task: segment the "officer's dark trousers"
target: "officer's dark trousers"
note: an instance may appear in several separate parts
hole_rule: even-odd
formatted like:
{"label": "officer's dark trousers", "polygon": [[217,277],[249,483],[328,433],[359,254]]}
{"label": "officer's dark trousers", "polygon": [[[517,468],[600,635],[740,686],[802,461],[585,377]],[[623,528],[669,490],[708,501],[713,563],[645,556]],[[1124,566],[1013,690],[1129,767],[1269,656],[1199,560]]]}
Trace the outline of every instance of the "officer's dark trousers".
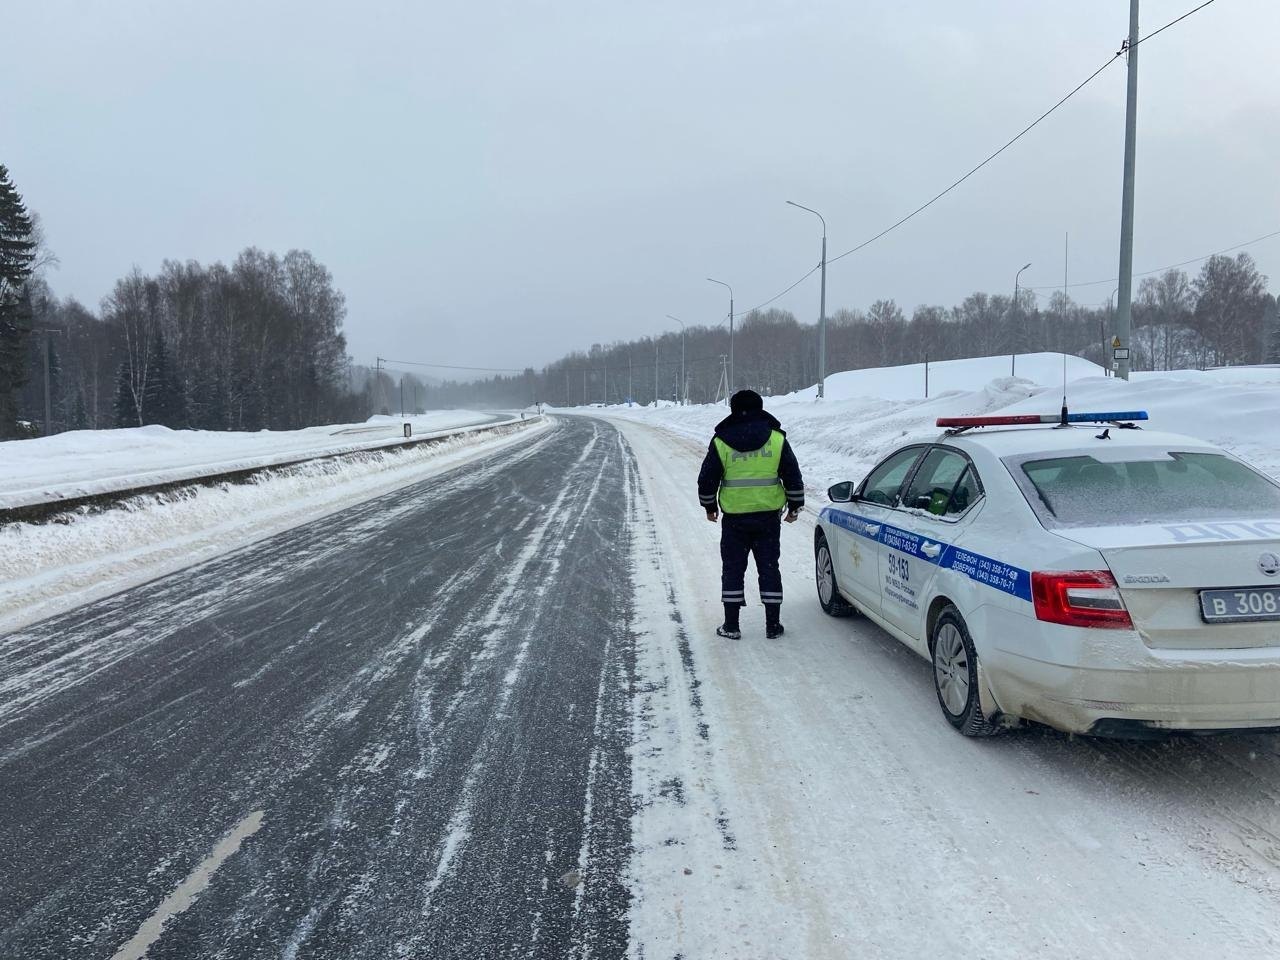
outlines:
{"label": "officer's dark trousers", "polygon": [[781,604],[783,599],[782,582],[779,566],[781,518],[778,512],[723,514],[721,546],[722,566],[722,601],[726,606],[745,605],[744,580],[750,554],[754,556],[762,602],[767,605]]}

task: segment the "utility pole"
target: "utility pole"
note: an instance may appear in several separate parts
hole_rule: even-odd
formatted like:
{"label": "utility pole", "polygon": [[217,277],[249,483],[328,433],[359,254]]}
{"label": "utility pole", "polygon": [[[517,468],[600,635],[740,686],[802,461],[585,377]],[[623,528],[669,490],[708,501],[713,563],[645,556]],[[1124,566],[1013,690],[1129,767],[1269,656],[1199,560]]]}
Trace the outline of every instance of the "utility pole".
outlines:
{"label": "utility pole", "polygon": [[685,371],[685,338],[686,328],[684,322],[678,318],[667,314],[667,318],[676,321],[681,327],[681,356],[680,379],[680,388],[678,392],[681,405],[687,405],[687,379]]}
{"label": "utility pole", "polygon": [[825,219],[817,211],[789,200],[786,203],[816,215],[820,219],[823,229],[820,266],[821,273],[820,313],[819,328],[819,364],[818,399],[823,399],[825,395],[826,353],[826,321],[825,310],[826,288],[827,258],[827,230]]}
{"label": "utility pole", "polygon": [[1125,46],[1128,57],[1128,72],[1120,252],[1119,280],[1120,284],[1116,328],[1117,353],[1113,355],[1117,377],[1128,380],[1130,373],[1129,351],[1131,338],[1134,213],[1136,169],[1137,97],[1139,26],[1139,0],[1130,0],[1130,17],[1129,34]]}
{"label": "utility pole", "polygon": [[660,341],[655,337],[655,403],[654,405],[657,410],[659,403],[659,345]]}
{"label": "utility pole", "polygon": [[404,377],[402,373],[400,380],[400,408],[401,418],[403,418],[405,414],[404,391]]}
{"label": "utility pole", "polygon": [[385,361],[380,357],[376,357],[375,378],[375,382],[377,389],[377,396],[375,399],[375,414],[379,412],[385,404],[385,399],[383,395],[383,390],[381,378],[381,366]]}
{"label": "utility pole", "polygon": [[715,400],[719,401],[721,389],[724,389],[726,400],[729,396],[727,365],[728,355],[721,355],[722,372],[720,380],[717,387]]}
{"label": "utility pole", "polygon": [[727,373],[726,404],[729,395],[732,391],[734,383],[734,301],[733,288],[728,283],[710,278],[706,278],[711,282],[726,287],[729,291],[729,345]]}
{"label": "utility pole", "polygon": [[630,353],[628,356],[628,393],[627,402],[629,407],[634,397],[633,380],[633,365]]}

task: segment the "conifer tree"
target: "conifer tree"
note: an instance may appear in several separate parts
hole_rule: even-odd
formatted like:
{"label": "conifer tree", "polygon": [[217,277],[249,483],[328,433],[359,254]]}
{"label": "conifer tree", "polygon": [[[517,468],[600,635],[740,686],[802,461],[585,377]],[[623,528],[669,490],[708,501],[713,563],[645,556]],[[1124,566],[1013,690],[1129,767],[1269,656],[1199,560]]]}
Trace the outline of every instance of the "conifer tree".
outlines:
{"label": "conifer tree", "polygon": [[35,255],[35,244],[31,219],[4,166],[0,164],[0,438],[17,435],[17,415],[16,392],[27,379],[26,357],[31,324],[31,313],[29,301],[24,302],[25,285],[30,276]]}
{"label": "conifer tree", "polygon": [[187,403],[184,389],[170,361],[163,331],[158,330],[152,354],[148,361],[150,368],[147,378],[147,396],[143,405],[145,422],[163,425],[175,429],[187,427]]}

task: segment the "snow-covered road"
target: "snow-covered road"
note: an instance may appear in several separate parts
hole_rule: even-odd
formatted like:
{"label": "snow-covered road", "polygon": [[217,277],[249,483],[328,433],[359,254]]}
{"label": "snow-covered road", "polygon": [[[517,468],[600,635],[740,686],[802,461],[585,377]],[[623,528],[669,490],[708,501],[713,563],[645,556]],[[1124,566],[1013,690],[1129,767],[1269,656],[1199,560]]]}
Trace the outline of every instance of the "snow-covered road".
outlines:
{"label": "snow-covered road", "polygon": [[866,621],[826,619],[811,586],[812,516],[784,529],[785,639],[765,641],[760,607],[747,608],[743,641],[719,640],[718,528],[701,518],[693,483],[703,446],[640,423],[569,417],[446,472],[422,464],[422,481],[0,639],[0,957],[511,957],[736,960],[974,956],[993,958],[1256,958],[1280,954],[1280,738],[1267,735],[1137,744],[1082,740],[1029,729],[984,742],[960,738],[939,717],[928,666]]}

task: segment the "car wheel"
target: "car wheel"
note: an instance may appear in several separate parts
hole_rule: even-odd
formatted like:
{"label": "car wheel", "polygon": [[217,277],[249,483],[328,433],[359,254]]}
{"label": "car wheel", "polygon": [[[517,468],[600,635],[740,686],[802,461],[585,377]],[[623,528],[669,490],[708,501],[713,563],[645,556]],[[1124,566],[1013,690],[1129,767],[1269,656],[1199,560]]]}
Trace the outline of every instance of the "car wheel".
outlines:
{"label": "car wheel", "polygon": [[854,609],[843,597],[839,591],[830,549],[824,535],[819,531],[815,541],[815,573],[819,600],[824,613],[834,617],[848,617],[854,613]]}
{"label": "car wheel", "polygon": [[1002,727],[983,714],[980,701],[977,668],[977,655],[965,623],[957,610],[949,605],[936,620],[931,638],[931,648],[935,685],[939,704],[948,722],[964,735],[975,737],[990,736],[999,732]]}

